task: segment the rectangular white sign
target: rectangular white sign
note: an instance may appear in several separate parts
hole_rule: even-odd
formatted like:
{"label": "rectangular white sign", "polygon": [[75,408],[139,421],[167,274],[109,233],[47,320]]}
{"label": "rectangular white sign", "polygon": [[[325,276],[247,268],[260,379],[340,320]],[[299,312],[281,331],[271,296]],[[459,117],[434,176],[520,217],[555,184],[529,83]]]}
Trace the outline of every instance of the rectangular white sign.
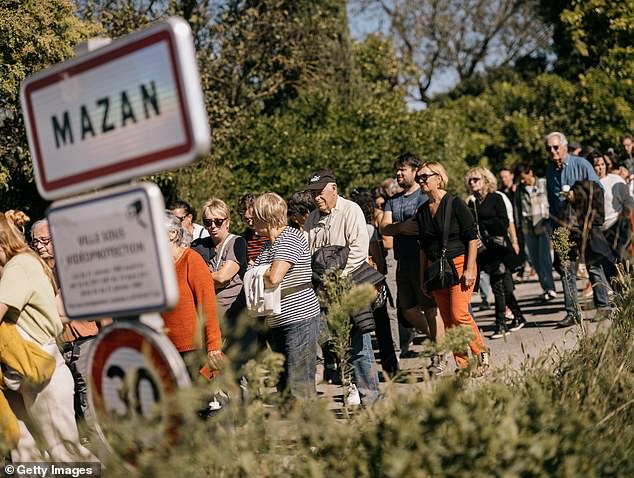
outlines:
{"label": "rectangular white sign", "polygon": [[108,190],[73,200],[61,201],[52,205],[47,214],[49,221],[60,288],[67,315],[74,319],[82,319],[136,315],[144,312],[161,311],[175,306],[178,301],[178,289],[168,241],[167,231],[164,225],[164,201],[159,188],[150,182]]}
{"label": "rectangular white sign", "polygon": [[183,19],[171,18],[166,21],[115,41],[107,46],[56,65],[27,78],[22,84],[21,99],[38,190],[44,198],[53,199],[126,180],[142,175],[186,165],[209,150],[210,132],[197,69],[191,31]]}

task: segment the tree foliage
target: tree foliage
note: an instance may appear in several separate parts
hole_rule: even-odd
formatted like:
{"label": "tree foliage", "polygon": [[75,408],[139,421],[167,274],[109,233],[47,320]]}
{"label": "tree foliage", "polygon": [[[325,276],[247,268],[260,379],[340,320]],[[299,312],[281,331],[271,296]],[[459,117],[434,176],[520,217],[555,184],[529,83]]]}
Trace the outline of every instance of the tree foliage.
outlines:
{"label": "tree foliage", "polygon": [[461,82],[490,67],[511,64],[519,58],[529,56],[547,45],[549,28],[540,20],[536,2],[523,0],[452,0],[448,1],[428,0],[356,0],[355,4],[359,10],[369,15],[378,14],[387,18],[389,34],[397,48],[402,67],[402,80],[415,100],[428,103],[431,99],[430,89],[450,77],[456,77]]}
{"label": "tree foliage", "polygon": [[[450,188],[462,193],[462,175],[470,164],[487,164],[494,169],[520,161],[531,162],[539,172],[547,162],[541,146],[544,133],[559,129],[573,139],[602,148],[613,145],[622,132],[634,130],[631,30],[634,22],[634,0],[619,2],[603,0],[539,2],[539,10],[534,1],[480,0],[369,2],[392,12],[391,35],[378,31],[358,41],[350,41],[346,3],[342,0],[163,0],[128,2],[106,0],[51,0],[45,7],[35,2],[3,2],[0,12],[0,41],[3,57],[0,79],[0,137],[2,199],[13,207],[41,209],[42,202],[33,188],[31,165],[18,100],[19,85],[25,75],[71,56],[76,42],[98,32],[116,38],[169,15],[183,15],[193,29],[203,91],[212,132],[212,151],[189,168],[152,176],[169,200],[179,196],[198,206],[211,195],[225,198],[231,206],[242,193],[274,190],[286,197],[303,186],[312,169],[332,167],[344,193],[360,186],[369,187],[392,175],[392,158],[406,150],[413,150],[425,159],[440,160],[450,169]],[[428,93],[430,77],[451,70],[462,79],[452,91],[438,96],[423,110],[411,111],[407,96],[416,83],[419,98]],[[544,47],[552,30],[552,50]]]}
{"label": "tree foliage", "polygon": [[75,44],[97,33],[99,28],[81,20],[74,15],[75,7],[70,0],[51,0],[47,2],[8,0],[0,4],[0,191],[0,199],[6,208],[19,207],[40,215],[46,203],[37,195],[33,181],[33,174],[19,98],[20,85],[26,76],[73,56]]}

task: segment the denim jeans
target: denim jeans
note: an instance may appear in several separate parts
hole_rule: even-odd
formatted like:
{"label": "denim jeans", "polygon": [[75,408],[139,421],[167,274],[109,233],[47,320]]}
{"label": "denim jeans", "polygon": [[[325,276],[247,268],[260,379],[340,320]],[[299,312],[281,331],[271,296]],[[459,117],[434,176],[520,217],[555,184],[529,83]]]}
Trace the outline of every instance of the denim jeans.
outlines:
{"label": "denim jeans", "polygon": [[589,279],[592,285],[594,303],[597,309],[610,309],[609,298],[608,293],[611,288],[610,285],[610,280],[614,273],[614,265],[605,259],[602,258],[596,262],[587,264]]}
{"label": "denim jeans", "polygon": [[553,265],[551,255],[551,242],[548,234],[526,234],[525,238],[529,253],[530,259],[538,275],[541,286],[544,292],[556,291],[553,277]]}
{"label": "denim jeans", "polygon": [[576,283],[576,274],[577,266],[576,261],[570,260],[567,271],[561,271],[562,273],[561,277],[564,295],[564,304],[565,310],[568,316],[580,317],[580,308]]}
{"label": "denim jeans", "polygon": [[379,387],[378,374],[376,366],[370,333],[362,333],[354,326],[351,335],[351,354],[350,361],[353,367],[354,379],[360,394],[361,400],[364,405],[370,405],[378,399],[379,391]]}
{"label": "denim jeans", "polygon": [[316,316],[289,325],[274,327],[269,330],[269,343],[273,351],[284,355],[285,359],[284,367],[276,388],[281,392],[288,390],[293,397],[305,399],[316,396],[315,381],[315,375],[317,347],[317,339],[320,317]]}
{"label": "denim jeans", "polygon": [[482,302],[488,302],[488,298],[492,292],[490,278],[489,274],[483,271],[480,271],[479,276],[479,291]]}

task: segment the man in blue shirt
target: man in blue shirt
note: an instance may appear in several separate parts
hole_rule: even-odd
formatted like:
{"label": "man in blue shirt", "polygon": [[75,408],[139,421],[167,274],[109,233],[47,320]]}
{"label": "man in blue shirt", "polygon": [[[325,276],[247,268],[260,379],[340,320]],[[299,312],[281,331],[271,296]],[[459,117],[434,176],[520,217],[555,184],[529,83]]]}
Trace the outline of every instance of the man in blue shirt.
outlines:
{"label": "man in blue shirt", "polygon": [[[551,161],[546,170],[547,190],[550,212],[550,218],[553,229],[562,226],[566,227],[570,225],[570,211],[568,206],[567,197],[569,190],[576,181],[583,180],[591,180],[600,185],[600,181],[591,164],[583,158],[567,154],[567,139],[562,133],[552,132],[545,137],[545,147]],[[564,300],[566,315],[558,324],[559,327],[567,327],[579,323],[581,319],[576,282],[576,253],[572,251],[568,269],[563,272],[556,253],[555,261],[556,267],[561,274],[564,293]]]}

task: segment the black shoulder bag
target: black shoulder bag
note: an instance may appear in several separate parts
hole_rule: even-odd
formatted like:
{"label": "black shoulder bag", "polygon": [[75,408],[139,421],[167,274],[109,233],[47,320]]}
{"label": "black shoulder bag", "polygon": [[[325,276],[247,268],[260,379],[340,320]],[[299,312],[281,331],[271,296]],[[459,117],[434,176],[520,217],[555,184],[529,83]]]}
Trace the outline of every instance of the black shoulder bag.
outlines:
{"label": "black shoulder bag", "polygon": [[425,284],[428,291],[444,289],[459,283],[459,277],[453,261],[449,259],[446,255],[448,236],[452,213],[452,203],[455,198],[453,196],[448,198],[443,223],[441,256],[433,261],[426,271],[426,279]]}

